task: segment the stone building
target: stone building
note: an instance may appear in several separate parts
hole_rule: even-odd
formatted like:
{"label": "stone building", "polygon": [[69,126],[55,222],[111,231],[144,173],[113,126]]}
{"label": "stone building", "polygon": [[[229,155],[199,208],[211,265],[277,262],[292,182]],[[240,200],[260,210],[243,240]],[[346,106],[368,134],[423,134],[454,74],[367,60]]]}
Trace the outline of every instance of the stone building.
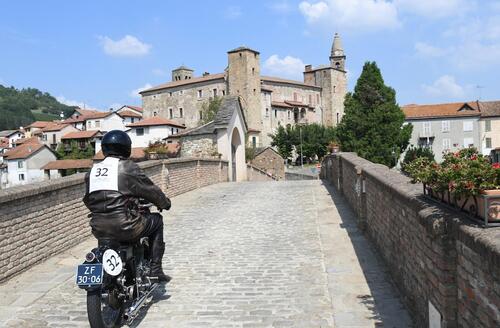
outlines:
{"label": "stone building", "polygon": [[240,97],[248,128],[247,142],[256,146],[266,146],[270,144],[269,133],[273,133],[279,125],[316,123],[334,126],[340,121],[344,112],[343,103],[347,88],[345,65],[346,57],[343,50],[340,36],[336,34],[332,45],[329,64],[313,68],[311,64],[305,66],[303,82],[274,77],[260,75],[260,53],[244,46],[228,51],[228,64],[224,72],[215,74],[204,73],[196,78],[192,69],[182,66],[172,71],[172,81],[148,89],[141,92],[143,104],[144,118],[158,116],[173,120],[189,128],[200,127],[203,113],[202,108],[211,98],[229,95],[236,95]]}
{"label": "stone building", "polygon": [[277,180],[285,180],[285,169],[284,160],[282,156],[271,147],[266,147],[264,148],[256,149],[255,155],[250,164],[255,167],[264,171],[269,175],[273,177]]}

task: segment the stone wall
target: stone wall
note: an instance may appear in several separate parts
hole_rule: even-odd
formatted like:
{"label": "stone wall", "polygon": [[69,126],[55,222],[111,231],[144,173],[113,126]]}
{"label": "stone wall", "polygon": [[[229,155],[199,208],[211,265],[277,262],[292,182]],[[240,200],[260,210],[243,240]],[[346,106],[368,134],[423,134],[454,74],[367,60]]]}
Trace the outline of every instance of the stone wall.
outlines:
{"label": "stone wall", "polygon": [[216,134],[207,134],[203,135],[195,135],[189,136],[189,135],[181,137],[181,157],[201,157],[205,158],[210,157],[214,157],[214,154],[218,153],[217,145]]}
{"label": "stone wall", "polygon": [[278,180],[285,180],[285,170],[284,159],[274,150],[270,146],[264,150],[259,152],[251,161],[252,166],[256,167],[266,172],[274,177]]}
{"label": "stone wall", "polygon": [[422,186],[411,184],[408,178],[382,165],[374,164],[359,157],[352,153],[340,153],[325,158],[322,165],[321,177],[330,182],[340,191],[357,214],[359,226],[372,241],[389,268],[391,275],[404,297],[405,302],[419,327],[427,327],[429,323],[429,309],[431,305],[437,309],[441,316],[441,327],[500,327],[500,228],[481,229],[461,213],[449,210],[422,195]]}
{"label": "stone wall", "polygon": [[[85,191],[84,174],[77,174],[63,178],[11,188],[0,192],[0,251],[2,255],[0,261],[0,283],[5,280],[61,251],[77,244],[91,235],[88,223],[88,211],[82,201]],[[154,183],[161,187],[166,194],[170,197],[198,188],[215,183],[228,181],[227,162],[223,161],[206,159],[169,159],[143,162],[139,164]]]}
{"label": "stone wall", "polygon": [[247,180],[250,181],[274,181],[275,179],[274,177],[268,174],[264,171],[252,165],[248,164],[247,165]]}

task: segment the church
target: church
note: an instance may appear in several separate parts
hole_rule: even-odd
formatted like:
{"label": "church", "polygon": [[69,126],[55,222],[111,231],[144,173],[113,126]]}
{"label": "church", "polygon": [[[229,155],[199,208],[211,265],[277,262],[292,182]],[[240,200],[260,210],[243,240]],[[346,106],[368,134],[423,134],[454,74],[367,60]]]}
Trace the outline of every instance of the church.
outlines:
{"label": "church", "polygon": [[141,91],[144,113],[144,118],[158,116],[169,119],[190,129],[201,125],[203,117],[203,106],[213,98],[229,95],[239,96],[247,127],[247,143],[256,147],[268,146],[271,142],[270,133],[274,133],[278,126],[318,123],[328,126],[336,126],[340,121],[344,112],[344,100],[347,89],[347,82],[345,64],[346,58],[340,37],[336,32],[329,57],[329,64],[316,67],[305,65],[302,82],[271,76],[260,75],[260,52],[246,47],[240,47],[227,52],[228,64],[224,72],[212,74],[206,73],[196,77],[192,69],[182,66],[172,71],[172,81]]}

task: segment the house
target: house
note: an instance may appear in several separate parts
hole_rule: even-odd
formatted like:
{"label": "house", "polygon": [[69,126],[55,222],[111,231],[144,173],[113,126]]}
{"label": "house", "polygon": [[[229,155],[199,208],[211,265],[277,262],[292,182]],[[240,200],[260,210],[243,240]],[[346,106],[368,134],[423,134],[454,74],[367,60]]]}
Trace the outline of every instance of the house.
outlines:
{"label": "house", "polygon": [[25,137],[29,138],[30,137],[34,136],[36,133],[37,132],[51,124],[55,123],[54,122],[46,121],[36,121],[32,123],[24,128],[26,133]]}
{"label": "house", "polygon": [[65,160],[58,160],[52,161],[43,166],[41,169],[44,170],[44,174],[46,179],[53,179],[73,174],[82,172],[86,172],[90,170],[93,164],[93,159],[67,159]]}
{"label": "house", "polygon": [[229,162],[229,176],[232,181],[246,181],[247,175],[245,157],[245,136],[247,132],[247,126],[241,102],[240,97],[236,96],[224,96],[221,103],[214,120],[203,125],[180,133],[168,138],[170,140],[179,140],[181,147],[181,157],[217,157]]}
{"label": "house", "polygon": [[142,114],[135,110],[129,110],[124,108],[129,108],[125,106],[121,108],[116,112],[122,118],[125,125],[131,124],[141,120],[142,118]]}
{"label": "house", "polygon": [[[479,101],[479,108],[481,112],[481,116],[479,121],[481,150],[483,155],[487,155],[498,156],[498,159],[500,159],[500,101]],[[494,154],[491,154],[493,150]]]}
{"label": "house", "polygon": [[481,116],[481,110],[478,102],[467,102],[463,103],[450,103],[426,105],[408,105],[401,107],[406,117],[405,122],[413,124],[413,129],[409,145],[427,147],[432,149],[434,153],[436,161],[441,162],[443,159],[443,152],[453,151],[472,146],[481,149],[481,145],[479,123]]}
{"label": "house", "polygon": [[115,112],[109,111],[107,112],[100,112],[92,114],[85,115],[85,130],[89,131],[90,130],[97,130],[105,132],[103,133],[113,130],[119,130],[123,131],[126,130],[124,120],[121,116]]}
{"label": "house", "polygon": [[0,138],[7,138],[8,140],[9,148],[12,148],[15,141],[19,139],[24,138],[25,134],[23,131],[19,130],[3,130],[5,131],[0,131]]}
{"label": "house", "polygon": [[143,109],[142,107],[127,105],[123,105],[119,110],[118,108],[117,113],[120,113],[124,111],[130,111],[135,113],[141,115],[142,118],[143,113]]}
{"label": "house", "polygon": [[[137,162],[146,160],[147,159],[147,155],[144,150],[144,147],[132,147],[131,152],[130,159]],[[93,158],[94,161],[101,161],[105,158],[103,153],[101,149]]]}
{"label": "house", "polygon": [[91,147],[95,150],[96,154],[100,149],[101,142],[103,134],[98,130],[89,130],[85,131],[76,131],[70,132],[66,134],[61,137],[61,141],[64,143],[65,151],[71,151],[71,142],[76,142],[80,150],[85,150]]}
{"label": "house", "polygon": [[57,159],[55,153],[46,144],[38,144],[27,143],[18,146],[10,150],[5,154],[4,158],[7,165],[7,181],[6,186],[10,187],[44,180],[44,172],[41,168],[48,163]]}
{"label": "house", "polygon": [[131,129],[126,131],[129,135],[132,141],[132,147],[147,147],[151,143],[161,140],[171,135],[174,135],[185,129],[185,127],[171,120],[159,117],[153,117],[126,125]]}
{"label": "house", "polygon": [[255,151],[254,158],[250,162],[251,165],[261,170],[266,172],[268,175],[272,176],[277,180],[285,180],[285,169],[284,160],[282,156],[271,147],[265,147],[263,148],[256,148]]}
{"label": "house", "polygon": [[70,132],[74,132],[79,131],[72,125],[67,123],[53,122],[40,130],[41,134],[41,142],[53,149],[54,151],[61,142],[61,138],[65,135]]}

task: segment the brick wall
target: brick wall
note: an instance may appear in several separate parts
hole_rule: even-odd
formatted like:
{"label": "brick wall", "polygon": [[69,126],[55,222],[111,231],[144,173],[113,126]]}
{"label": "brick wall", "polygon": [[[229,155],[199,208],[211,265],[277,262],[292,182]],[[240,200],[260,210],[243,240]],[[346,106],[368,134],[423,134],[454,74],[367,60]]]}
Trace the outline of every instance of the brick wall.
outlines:
{"label": "brick wall", "polygon": [[427,327],[429,320],[429,301],[442,315],[441,327],[500,327],[500,228],[483,229],[476,227],[461,213],[448,210],[440,205],[423,197],[421,185],[411,184],[408,178],[382,165],[374,164],[359,157],[352,153],[339,153],[326,158],[322,165],[321,177],[330,182],[340,191],[357,214],[359,225],[371,240],[386,263],[393,279],[403,295],[405,302],[419,327]]}
{"label": "brick wall", "polygon": [[250,181],[273,181],[277,179],[268,174],[263,170],[250,164],[247,164],[247,180]]}
{"label": "brick wall", "polygon": [[[0,251],[2,255],[0,261],[0,283],[16,274],[65,249],[77,244],[91,235],[87,216],[88,212],[82,201],[85,191],[84,174],[78,174],[58,179],[16,187],[0,191]],[[204,159],[172,159],[150,161],[139,163],[147,175],[171,197],[198,188],[215,183],[228,181],[227,162],[218,160]]]}

